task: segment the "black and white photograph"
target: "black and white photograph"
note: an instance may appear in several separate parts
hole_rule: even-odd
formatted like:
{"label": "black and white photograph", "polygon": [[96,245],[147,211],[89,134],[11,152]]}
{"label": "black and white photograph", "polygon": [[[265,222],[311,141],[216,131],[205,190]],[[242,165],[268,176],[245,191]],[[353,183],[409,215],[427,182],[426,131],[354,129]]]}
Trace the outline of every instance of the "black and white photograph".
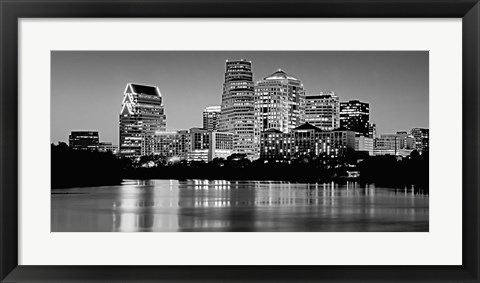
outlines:
{"label": "black and white photograph", "polygon": [[51,148],[51,232],[429,232],[429,51],[422,51],[87,51],[60,51],[51,51],[50,141]]}

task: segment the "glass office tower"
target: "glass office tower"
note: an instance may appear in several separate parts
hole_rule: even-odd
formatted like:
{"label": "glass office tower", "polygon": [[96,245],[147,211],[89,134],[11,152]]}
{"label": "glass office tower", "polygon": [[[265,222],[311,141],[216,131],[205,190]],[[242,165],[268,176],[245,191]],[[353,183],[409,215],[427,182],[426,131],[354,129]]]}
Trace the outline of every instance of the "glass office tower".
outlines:
{"label": "glass office tower", "polygon": [[234,144],[233,142],[234,153],[245,154],[250,158],[255,158],[254,131],[254,88],[252,68],[252,62],[244,59],[238,60],[227,60],[223,88],[221,110],[220,118],[218,126],[218,130],[224,132],[229,132],[234,134]]}
{"label": "glass office tower", "polygon": [[305,121],[325,131],[331,131],[340,127],[340,106],[339,97],[333,92],[327,92],[325,93],[321,92],[318,94],[307,95],[306,98]]}
{"label": "glass office tower", "polygon": [[164,112],[164,107],[162,101],[162,97],[158,87],[154,86],[129,83],[125,88],[121,111],[119,117],[119,132],[120,138],[119,143],[120,155],[127,157],[136,157],[153,154],[154,153],[155,133],[159,131],[166,131],[166,116]]}
{"label": "glass office tower", "polygon": [[356,100],[350,100],[349,102],[340,102],[340,126],[342,129],[354,131],[360,133],[368,138],[370,136],[369,111],[369,103],[363,102]]}
{"label": "glass office tower", "polygon": [[258,148],[260,141],[260,136],[262,132],[271,129],[275,129],[285,133],[289,133],[296,127],[305,122],[305,91],[302,82],[298,79],[289,75],[279,68],[279,70],[257,82],[255,86],[255,142]]}

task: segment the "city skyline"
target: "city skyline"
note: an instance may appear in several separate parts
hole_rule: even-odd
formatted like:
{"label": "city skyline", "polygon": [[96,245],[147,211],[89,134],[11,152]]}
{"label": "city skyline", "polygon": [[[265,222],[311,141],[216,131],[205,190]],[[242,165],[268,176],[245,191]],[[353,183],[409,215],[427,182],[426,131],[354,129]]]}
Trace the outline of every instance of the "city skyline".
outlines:
{"label": "city skyline", "polygon": [[[370,122],[377,124],[377,133],[392,133],[417,127],[428,127],[428,52],[382,52],[268,51],[249,51],[245,52],[219,51],[197,51],[114,52],[56,51],[52,53],[52,87],[51,142],[66,141],[70,132],[76,130],[100,131],[100,140],[118,144],[118,117],[125,84],[132,82],[158,86],[161,92],[167,118],[167,131],[187,129],[202,126],[202,114],[205,107],[212,105],[220,105],[225,68],[225,60],[244,58],[252,62],[253,78],[255,83],[280,68],[301,80],[305,87],[307,96],[326,91],[335,91],[341,102],[356,99],[370,103]],[[181,93],[181,89],[192,89],[196,91],[191,91]],[[129,81],[125,81],[127,77],[133,78]],[[324,63],[318,66],[313,63]]]}

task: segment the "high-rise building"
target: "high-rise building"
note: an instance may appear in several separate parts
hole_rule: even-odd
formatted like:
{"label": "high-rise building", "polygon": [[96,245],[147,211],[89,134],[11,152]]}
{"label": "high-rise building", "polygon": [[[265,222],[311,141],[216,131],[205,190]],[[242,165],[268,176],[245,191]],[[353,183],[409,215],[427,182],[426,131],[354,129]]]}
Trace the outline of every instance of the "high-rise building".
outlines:
{"label": "high-rise building", "polygon": [[342,129],[354,131],[362,134],[365,136],[369,136],[369,104],[367,103],[356,100],[350,100],[349,102],[340,102],[340,126]]}
{"label": "high-rise building", "polygon": [[318,94],[307,95],[305,98],[305,121],[321,129],[322,130],[329,131],[340,128],[340,104],[338,96],[333,92],[329,92],[325,93],[321,92]]}
{"label": "high-rise building", "polygon": [[73,149],[82,150],[98,150],[99,148],[99,136],[98,131],[72,131],[70,135],[69,136],[69,147]]}
{"label": "high-rise building", "polygon": [[133,83],[129,83],[125,88],[121,111],[119,116],[120,154],[127,157],[137,157],[145,155],[154,154],[155,133],[159,131],[166,131],[166,116],[164,112],[164,108],[160,91],[157,86],[144,85]]}
{"label": "high-rise building", "polygon": [[271,129],[275,129],[285,133],[290,133],[296,127],[305,122],[305,91],[302,82],[298,79],[289,75],[279,68],[279,70],[257,82],[255,86],[255,142],[258,151],[260,144],[260,134],[265,131]]}
{"label": "high-rise building", "polygon": [[208,130],[211,131],[215,131],[217,130],[218,122],[221,111],[221,106],[209,106],[204,109],[203,114],[203,128]]}
{"label": "high-rise building", "polygon": [[252,62],[244,59],[238,60],[227,60],[223,87],[221,113],[218,126],[218,130],[222,132],[229,132],[234,134],[234,142],[233,140],[234,153],[245,154],[250,158],[255,158],[256,150],[254,142],[254,88],[252,68]]}
{"label": "high-rise building", "polygon": [[420,152],[428,151],[429,147],[429,129],[421,128],[413,128],[411,131],[411,135],[414,137],[415,141],[415,149]]}

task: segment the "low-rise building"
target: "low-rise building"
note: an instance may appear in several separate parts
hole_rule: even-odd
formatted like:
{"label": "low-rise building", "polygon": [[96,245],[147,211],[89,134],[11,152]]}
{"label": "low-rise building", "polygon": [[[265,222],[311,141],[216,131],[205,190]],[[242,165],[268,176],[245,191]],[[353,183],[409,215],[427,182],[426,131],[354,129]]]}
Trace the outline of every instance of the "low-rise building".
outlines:
{"label": "low-rise building", "polygon": [[201,128],[191,128],[190,130],[186,130],[170,132],[158,132],[156,136],[155,149],[155,154],[157,154],[168,158],[172,158],[180,160],[209,162],[216,158],[225,158],[233,153],[233,133],[211,131]]}
{"label": "low-rise building", "polygon": [[260,134],[260,158],[265,159],[274,159],[279,160],[288,158],[293,155],[294,144],[294,140],[292,135],[283,133],[282,131],[275,129],[270,129],[265,131]]}
{"label": "low-rise building", "polygon": [[366,137],[358,133],[356,133],[355,136],[355,151],[361,151],[368,152],[368,155],[372,156],[374,151],[374,139],[369,137]]}
{"label": "low-rise building", "polygon": [[95,150],[95,151],[99,149],[99,136],[98,131],[72,131],[70,135],[69,136],[69,147],[73,149],[80,150]]}
{"label": "low-rise building", "polygon": [[113,145],[112,142],[99,142],[98,151],[103,152],[110,152],[114,154],[117,154],[118,152],[118,147],[117,145]]}
{"label": "low-rise building", "polygon": [[384,134],[380,135],[380,137],[375,139],[374,146],[374,155],[394,155],[405,156],[410,154],[415,148],[415,142],[414,137],[406,132],[398,132],[395,134]]}
{"label": "low-rise building", "polygon": [[155,137],[154,154],[163,156],[169,158],[176,158],[181,160],[186,158],[186,155],[190,146],[189,141],[188,131],[184,130],[183,131],[163,132],[157,132]]}
{"label": "low-rise building", "polygon": [[304,156],[319,156],[324,155],[333,157],[345,154],[350,150],[355,150],[355,133],[352,131],[341,130],[327,131],[323,131],[319,128],[307,123],[293,129],[291,133],[284,133],[278,130],[272,129],[262,132],[260,146],[260,158],[265,159],[283,159]]}

